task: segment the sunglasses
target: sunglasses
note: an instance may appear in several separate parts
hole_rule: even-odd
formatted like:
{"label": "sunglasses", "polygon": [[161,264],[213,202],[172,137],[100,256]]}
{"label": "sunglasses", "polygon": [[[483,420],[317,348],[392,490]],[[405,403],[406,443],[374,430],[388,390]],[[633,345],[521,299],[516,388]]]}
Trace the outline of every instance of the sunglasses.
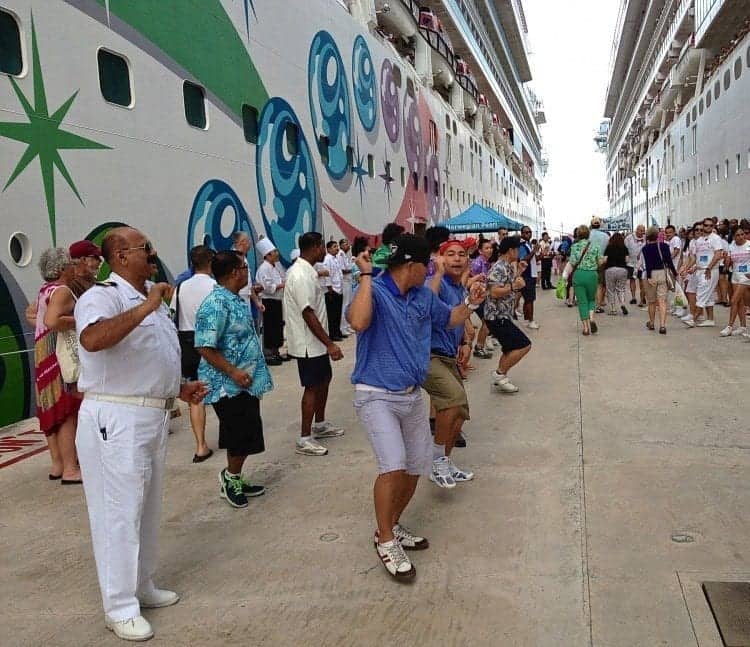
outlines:
{"label": "sunglasses", "polygon": [[147,254],[151,254],[154,250],[153,245],[148,241],[140,246],[135,247],[125,248],[119,251],[130,251],[143,250]]}

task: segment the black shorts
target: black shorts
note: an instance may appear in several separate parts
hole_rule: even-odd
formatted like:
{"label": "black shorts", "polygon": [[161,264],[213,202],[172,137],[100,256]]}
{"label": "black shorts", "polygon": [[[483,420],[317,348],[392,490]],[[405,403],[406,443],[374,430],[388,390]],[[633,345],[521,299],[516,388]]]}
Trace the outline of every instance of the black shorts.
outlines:
{"label": "black shorts", "polygon": [[475,311],[475,313],[479,319],[483,321],[484,319],[485,302],[483,301]]}
{"label": "black shorts", "polygon": [[194,345],[194,331],[178,331],[178,338],[181,351],[181,371],[182,377],[186,380],[193,381],[197,380],[197,372],[201,357]]}
{"label": "black shorts", "polygon": [[524,277],[526,284],[522,290],[521,289],[521,294],[524,300],[524,303],[530,303],[536,301],[536,278],[531,277],[527,279]]}
{"label": "black shorts", "polygon": [[636,273],[635,268],[627,265],[627,279],[633,279],[637,278],[639,280],[643,279],[643,271],[639,269]]}
{"label": "black shorts", "polygon": [[314,387],[324,383],[330,382],[332,378],[332,368],[328,354],[313,357],[297,358],[298,369],[301,385],[304,387]]}
{"label": "black shorts", "polygon": [[732,272],[728,270],[722,265],[720,265],[719,268],[719,275],[730,275],[733,273]]}
{"label": "black shorts", "polygon": [[261,453],[265,450],[262,421],[260,413],[260,400],[244,391],[239,394],[230,398],[226,396],[212,405],[219,420],[219,448],[226,449],[228,456],[243,456]]}
{"label": "black shorts", "polygon": [[491,334],[500,344],[503,353],[508,353],[512,351],[522,349],[531,345],[529,338],[509,319],[499,319],[495,320],[487,320],[486,323]]}

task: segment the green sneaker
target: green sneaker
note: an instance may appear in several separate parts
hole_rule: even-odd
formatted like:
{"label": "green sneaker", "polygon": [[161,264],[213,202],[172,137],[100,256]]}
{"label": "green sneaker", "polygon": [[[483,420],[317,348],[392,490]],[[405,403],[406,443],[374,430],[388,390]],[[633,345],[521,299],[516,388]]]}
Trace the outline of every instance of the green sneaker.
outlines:
{"label": "green sneaker", "polygon": [[242,483],[242,490],[244,494],[248,497],[256,497],[265,494],[265,487],[261,485],[256,484],[252,484],[250,481],[246,480],[244,476],[239,476]]}
{"label": "green sneaker", "polygon": [[227,476],[226,471],[226,467],[219,473],[220,491],[220,495],[225,498],[230,505],[237,508],[247,507],[248,503],[247,498],[243,490],[242,476],[232,477]]}

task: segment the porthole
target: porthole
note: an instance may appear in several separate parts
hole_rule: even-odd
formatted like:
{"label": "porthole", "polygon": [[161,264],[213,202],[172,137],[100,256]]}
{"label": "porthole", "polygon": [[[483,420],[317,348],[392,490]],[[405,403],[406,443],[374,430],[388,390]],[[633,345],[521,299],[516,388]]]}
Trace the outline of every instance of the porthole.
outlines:
{"label": "porthole", "polygon": [[0,73],[7,74],[13,76],[20,76],[23,71],[23,59],[22,42],[19,22],[14,15],[4,10],[0,10],[0,43],[2,43],[2,47],[0,47]]}
{"label": "porthole", "polygon": [[727,69],[724,74],[723,81],[723,88],[725,92],[729,89],[731,80],[731,74],[729,69]]}
{"label": "porthole", "polygon": [[100,88],[103,98],[109,103],[132,109],[133,104],[132,95],[132,85],[129,65],[127,60],[121,55],[100,48],[97,54]]}
{"label": "porthole", "polygon": [[712,95],[710,89],[705,96],[705,102],[707,110],[711,105],[712,101]]}
{"label": "porthole", "polygon": [[183,93],[185,117],[188,124],[198,129],[204,130],[207,129],[207,118],[205,100],[205,92],[202,87],[186,80],[183,84]]}
{"label": "porthole", "polygon": [[700,116],[701,115],[703,114],[704,106],[704,102],[702,97],[699,102],[698,111]]}
{"label": "porthole", "polygon": [[721,86],[720,81],[716,80],[714,87],[714,100],[716,100],[720,97],[721,91]]}
{"label": "porthole", "polygon": [[736,81],[740,78],[742,71],[742,62],[741,58],[737,58],[735,61],[734,66],[734,77]]}
{"label": "porthole", "polygon": [[10,257],[14,264],[20,267],[24,267],[28,265],[32,256],[32,250],[30,241],[27,235],[21,232],[16,232],[11,235],[8,244],[8,249]]}

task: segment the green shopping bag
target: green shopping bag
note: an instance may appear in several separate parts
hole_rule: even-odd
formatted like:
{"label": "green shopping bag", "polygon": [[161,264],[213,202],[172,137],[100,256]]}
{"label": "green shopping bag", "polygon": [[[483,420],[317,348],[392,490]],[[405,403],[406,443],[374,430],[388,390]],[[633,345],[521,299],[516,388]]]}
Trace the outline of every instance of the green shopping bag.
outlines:
{"label": "green shopping bag", "polygon": [[555,293],[557,298],[563,300],[567,299],[567,280],[561,276],[558,280]]}

